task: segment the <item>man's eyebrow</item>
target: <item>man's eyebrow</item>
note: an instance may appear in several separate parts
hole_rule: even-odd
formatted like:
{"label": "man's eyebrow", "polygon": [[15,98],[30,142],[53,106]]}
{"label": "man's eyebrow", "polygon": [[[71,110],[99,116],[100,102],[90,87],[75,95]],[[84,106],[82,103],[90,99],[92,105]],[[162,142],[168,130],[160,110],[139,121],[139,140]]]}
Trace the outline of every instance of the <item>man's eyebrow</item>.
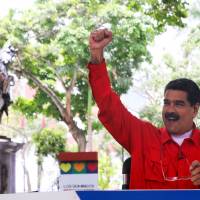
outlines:
{"label": "man's eyebrow", "polygon": [[183,100],[175,100],[176,103],[185,103],[185,101]]}
{"label": "man's eyebrow", "polygon": [[168,99],[164,98],[163,101],[171,101]]}
{"label": "man's eyebrow", "polygon": [[162,100],[165,102],[171,102],[169,101],[177,103],[184,103],[185,105],[185,101],[183,100],[171,100],[173,101],[170,100],[165,98]]}

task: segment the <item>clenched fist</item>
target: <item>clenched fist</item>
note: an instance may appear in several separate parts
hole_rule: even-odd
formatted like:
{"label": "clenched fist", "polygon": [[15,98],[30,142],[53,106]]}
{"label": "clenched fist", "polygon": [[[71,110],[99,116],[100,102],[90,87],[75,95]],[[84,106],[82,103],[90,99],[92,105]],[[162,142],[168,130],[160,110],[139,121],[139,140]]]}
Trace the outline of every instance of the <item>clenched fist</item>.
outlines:
{"label": "clenched fist", "polygon": [[97,64],[102,62],[103,60],[103,53],[104,47],[106,47],[112,40],[112,32],[106,29],[98,29],[100,30],[96,30],[91,33],[89,39],[89,45],[91,56],[91,62]]}

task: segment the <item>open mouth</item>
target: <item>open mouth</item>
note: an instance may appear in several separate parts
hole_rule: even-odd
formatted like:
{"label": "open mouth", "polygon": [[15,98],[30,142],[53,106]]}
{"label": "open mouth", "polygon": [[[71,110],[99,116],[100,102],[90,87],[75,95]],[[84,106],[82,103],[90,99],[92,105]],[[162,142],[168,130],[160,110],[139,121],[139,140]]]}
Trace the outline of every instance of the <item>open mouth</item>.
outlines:
{"label": "open mouth", "polygon": [[169,121],[178,121],[180,119],[179,115],[178,115],[174,113],[166,113],[165,115],[165,119],[167,119]]}

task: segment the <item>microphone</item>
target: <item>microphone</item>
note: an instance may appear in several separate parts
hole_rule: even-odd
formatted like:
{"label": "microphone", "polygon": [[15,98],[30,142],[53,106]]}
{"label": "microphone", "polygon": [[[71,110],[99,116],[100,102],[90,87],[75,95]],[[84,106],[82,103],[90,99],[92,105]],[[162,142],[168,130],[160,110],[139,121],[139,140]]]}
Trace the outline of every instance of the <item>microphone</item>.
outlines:
{"label": "microphone", "polygon": [[123,164],[122,168],[123,182],[122,189],[129,189],[130,180],[130,176],[131,162],[131,157],[130,157],[126,159]]}

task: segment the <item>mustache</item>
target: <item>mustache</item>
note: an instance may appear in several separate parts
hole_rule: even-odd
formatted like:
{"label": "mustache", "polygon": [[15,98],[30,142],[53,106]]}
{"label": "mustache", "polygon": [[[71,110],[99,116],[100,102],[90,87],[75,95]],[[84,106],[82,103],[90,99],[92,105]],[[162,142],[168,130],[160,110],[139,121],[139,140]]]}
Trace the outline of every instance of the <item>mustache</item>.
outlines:
{"label": "mustache", "polygon": [[171,120],[176,121],[180,119],[180,116],[178,114],[171,112],[172,113],[166,112],[168,113],[164,113],[166,114],[164,115],[167,120]]}

